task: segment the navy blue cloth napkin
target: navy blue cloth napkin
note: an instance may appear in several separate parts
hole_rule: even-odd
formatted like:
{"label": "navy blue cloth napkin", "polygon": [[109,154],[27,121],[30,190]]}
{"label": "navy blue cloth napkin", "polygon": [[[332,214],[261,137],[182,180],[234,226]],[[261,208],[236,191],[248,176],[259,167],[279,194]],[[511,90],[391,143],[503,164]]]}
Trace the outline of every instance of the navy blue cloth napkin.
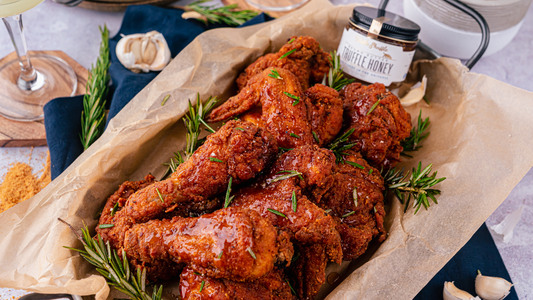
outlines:
{"label": "navy blue cloth napkin", "polygon": [[[112,83],[108,99],[109,111],[108,120],[112,119],[127,103],[151,81],[157,76],[157,72],[137,74],[130,71],[123,67],[116,57],[115,48],[122,34],[145,33],[154,30],[161,32],[164,36],[174,57],[193,40],[196,36],[209,29],[226,26],[224,25],[206,25],[198,20],[185,20],[181,18],[182,10],[168,9],[152,6],[143,5],[141,6],[130,6],[126,11],[122,26],[118,34],[110,40],[111,63],[110,72]],[[474,279],[478,269],[487,275],[502,277],[510,281],[509,275],[487,228],[484,224],[470,241],[456,255],[431,281],[417,296],[416,299],[442,299],[442,292],[444,281],[455,281],[457,286],[474,294]],[[51,101],[44,107],[46,135],[51,157],[51,173],[53,179],[61,174],[84,150],[79,138],[81,130],[80,120],[83,107],[82,103],[83,95],[75,97],[58,98]],[[247,26],[271,20],[269,16],[262,14],[242,25]],[[514,290],[506,299],[518,299]]]}
{"label": "navy blue cloth napkin", "polygon": [[[168,43],[173,58],[200,34],[207,30],[217,28],[230,26],[223,24],[206,24],[195,19],[184,20],[181,16],[184,10],[170,9],[146,5],[128,7],[125,14],[122,25],[117,35],[109,41],[111,63],[109,71],[112,83],[107,103],[109,109],[108,122],[140,91],[160,73],[154,72],[136,74],[127,69],[119,62],[115,52],[116,45],[123,35],[149,32],[155,30],[163,34]],[[62,173],[84,150],[79,137],[81,129],[82,96],[55,99],[46,104],[44,110],[46,135],[51,157],[51,175],[53,180]],[[240,26],[249,26],[272,20],[269,15],[261,14]]]}

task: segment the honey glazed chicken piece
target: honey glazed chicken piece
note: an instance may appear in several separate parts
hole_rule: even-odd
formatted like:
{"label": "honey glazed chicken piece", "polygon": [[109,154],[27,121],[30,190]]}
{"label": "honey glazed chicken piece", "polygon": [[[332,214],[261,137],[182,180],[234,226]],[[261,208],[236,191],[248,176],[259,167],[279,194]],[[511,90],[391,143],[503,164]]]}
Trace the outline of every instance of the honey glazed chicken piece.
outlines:
{"label": "honey glazed chicken piece", "polygon": [[139,190],[132,194],[113,216],[103,215],[99,224],[112,224],[111,228],[102,229],[97,227],[98,232],[118,250],[122,247],[125,232],[131,228],[134,224],[141,223],[154,219],[177,215],[182,216],[187,216],[192,212],[202,213],[217,206],[218,202],[210,198],[228,189],[227,188],[230,177],[235,185],[252,178],[267,167],[278,151],[276,142],[269,133],[248,122],[236,121],[230,121],[214,134],[208,136],[206,142],[184,163],[179,166],[169,179],[160,182],[156,182]]}
{"label": "honey glazed chicken piece", "polygon": [[377,83],[367,86],[363,86],[359,83],[352,83],[343,89],[345,133],[352,128],[354,131],[349,138],[349,141],[356,144],[353,150],[359,151],[369,163],[379,169],[382,167],[386,169],[394,167],[400,160],[400,154],[403,149],[399,142],[409,136],[411,128],[411,119],[410,114],[405,111],[397,97],[391,93],[386,91],[384,84]]}
{"label": "honey glazed chicken piece", "polygon": [[280,233],[267,219],[263,218],[255,211],[237,208],[227,208],[195,218],[186,218],[176,217],[172,219],[154,220],[144,223],[135,225],[125,234],[124,248],[128,256],[143,262],[151,263],[162,261],[170,263],[185,264],[194,271],[213,278],[224,278],[236,281],[255,280],[272,271],[275,264],[288,265],[293,255],[292,245],[284,235],[287,233]]}
{"label": "honey glazed chicken piece", "polygon": [[247,67],[237,80],[239,91],[248,85],[251,79],[265,70],[269,69],[282,69],[287,70],[296,75],[303,89],[307,89],[311,83],[321,82],[324,76],[329,70],[331,57],[329,53],[323,51],[319,43],[314,38],[307,36],[292,36],[288,41],[277,53],[270,53],[261,57]]}
{"label": "honey glazed chicken piece", "polygon": [[[294,241],[300,244],[321,244],[326,245],[326,252],[328,260],[340,263],[342,256],[341,240],[336,228],[336,221],[315,204],[311,202],[304,193],[309,186],[321,185],[334,166],[329,161],[335,159],[331,151],[312,146],[305,146],[283,154],[275,163],[268,173],[251,186],[243,188],[237,193],[231,205],[257,211],[264,217],[270,219],[273,224],[290,233]],[[300,156],[293,155],[296,151]]]}
{"label": "honey glazed chicken piece", "polygon": [[324,85],[318,84],[304,92],[294,74],[286,70],[278,70],[281,79],[271,77],[270,70],[266,70],[251,79],[249,85],[242,90],[239,94],[231,98],[219,107],[213,110],[208,117],[209,122],[222,121],[246,112],[243,118],[272,133],[280,147],[287,148],[316,144],[323,145],[333,140],[342,127],[342,101],[337,91]]}
{"label": "honey glazed chicken piece", "polygon": [[324,186],[313,191],[313,199],[321,208],[332,210],[328,213],[337,220],[337,228],[342,240],[343,260],[354,260],[365,252],[371,240],[376,237],[380,243],[386,239],[386,231],[384,227],[384,220],[385,214],[383,198],[384,184],[383,179],[377,169],[372,167],[364,160],[360,154],[352,150],[347,150],[344,163],[337,164],[333,173],[328,182],[328,186]]}
{"label": "honey glazed chicken piece", "polygon": [[249,300],[296,300],[296,296],[292,294],[290,286],[286,278],[281,269],[275,269],[257,280],[240,282],[226,279],[216,279],[202,275],[187,267],[182,273],[180,279],[180,294],[182,300],[240,300],[244,299]]}

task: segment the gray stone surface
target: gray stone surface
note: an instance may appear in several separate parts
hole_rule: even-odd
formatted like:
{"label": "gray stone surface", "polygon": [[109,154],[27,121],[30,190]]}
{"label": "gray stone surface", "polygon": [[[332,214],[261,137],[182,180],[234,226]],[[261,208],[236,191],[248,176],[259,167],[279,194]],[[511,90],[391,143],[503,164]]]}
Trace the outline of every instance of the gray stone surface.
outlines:
{"label": "gray stone surface", "polygon": [[[97,57],[100,37],[98,26],[106,23],[113,36],[118,30],[124,13],[108,13],[91,11],[78,8],[69,8],[46,0],[44,3],[24,14],[24,21],[26,25],[28,48],[32,50],[62,50],[88,69]],[[499,223],[509,213],[523,205],[525,206],[520,222],[516,226],[513,239],[507,244],[503,243],[500,236],[493,234],[497,246],[513,280],[520,299],[533,299],[533,228],[533,168],[521,181],[502,204],[486,222],[490,226]],[[528,90],[533,92],[533,50],[533,6],[527,13],[525,21],[520,31],[510,44],[501,51],[491,56],[482,58],[472,71],[485,74],[512,85]],[[0,178],[4,175],[10,164],[17,161],[30,162],[36,172],[42,169],[47,147],[38,147],[32,152],[30,148],[14,148],[0,149]],[[0,29],[0,58],[13,51],[8,35],[4,29]],[[23,291],[4,288],[0,288],[0,300],[16,298],[24,294]],[[403,10],[401,1],[390,1],[388,10],[401,14]],[[338,5],[353,2],[344,0],[333,0]],[[380,1],[372,0],[370,4],[377,5]],[[485,274],[497,276],[499,274]]]}

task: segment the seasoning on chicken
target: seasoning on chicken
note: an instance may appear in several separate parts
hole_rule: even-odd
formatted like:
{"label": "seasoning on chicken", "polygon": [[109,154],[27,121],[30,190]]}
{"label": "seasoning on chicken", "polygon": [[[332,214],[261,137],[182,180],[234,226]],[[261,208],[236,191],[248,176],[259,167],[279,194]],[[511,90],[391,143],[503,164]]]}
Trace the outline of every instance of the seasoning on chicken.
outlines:
{"label": "seasoning on chicken", "polygon": [[226,279],[216,279],[202,275],[187,267],[181,274],[180,283],[180,292],[182,300],[240,300],[244,299],[249,300],[294,300],[297,298],[291,293],[291,288],[282,271],[278,269],[273,270],[257,280],[251,281],[239,282]]}
{"label": "seasoning on chicken", "polygon": [[[154,220],[141,224],[134,225],[125,235],[124,248],[128,256],[149,263],[156,261],[164,261],[187,264],[192,270],[210,277],[231,279],[236,281],[255,280],[272,271],[276,263],[288,265],[293,254],[292,245],[279,245],[288,242],[286,238],[280,236],[277,229],[266,219],[261,217],[256,211],[237,208],[227,208],[195,218],[186,218],[176,217],[170,220]],[[286,252],[280,254],[280,249]]]}
{"label": "seasoning on chicken", "polygon": [[297,77],[301,85],[304,90],[310,86],[310,82],[315,83],[321,82],[324,76],[329,70],[331,57],[329,53],[323,51],[319,43],[314,38],[307,36],[292,36],[288,41],[277,53],[270,53],[261,57],[247,67],[237,80],[239,91],[248,85],[250,81],[255,75],[259,74],[265,70],[275,68],[276,70],[283,69],[290,71]]}
{"label": "seasoning on chicken", "polygon": [[345,132],[351,129],[355,131],[350,135],[349,141],[356,144],[353,150],[360,152],[367,161],[372,165],[378,168],[382,167],[386,169],[394,167],[400,160],[400,154],[403,149],[399,142],[410,135],[411,125],[411,117],[404,109],[396,96],[387,91],[383,84],[377,83],[367,86],[363,86],[359,83],[352,83],[343,90],[344,104],[344,112]]}
{"label": "seasoning on chicken", "polygon": [[204,213],[219,203],[210,198],[226,190],[231,176],[234,185],[255,177],[260,172],[265,169],[278,150],[276,142],[269,133],[248,122],[230,121],[217,132],[207,137],[206,142],[184,163],[179,166],[169,179],[155,183],[137,191],[129,197],[122,208],[116,212],[112,218],[106,217],[98,224],[113,224],[111,228],[99,228],[98,232],[113,244],[113,248],[121,249],[125,232],[134,224],[141,223],[154,219],[172,215],[188,216],[190,212]]}
{"label": "seasoning on chicken", "polygon": [[[212,111],[208,118],[210,122],[222,121],[246,112],[250,111],[250,116],[245,115],[243,119],[251,121],[270,132],[276,139],[280,147],[287,148],[316,144],[323,145],[334,139],[342,126],[342,102],[338,94],[334,89],[318,84],[304,92],[294,74],[281,68],[278,72],[282,79],[277,79],[270,76],[270,70],[266,70],[251,79],[249,85],[242,90],[239,94],[229,99],[224,104]],[[256,108],[260,106],[260,111]]]}

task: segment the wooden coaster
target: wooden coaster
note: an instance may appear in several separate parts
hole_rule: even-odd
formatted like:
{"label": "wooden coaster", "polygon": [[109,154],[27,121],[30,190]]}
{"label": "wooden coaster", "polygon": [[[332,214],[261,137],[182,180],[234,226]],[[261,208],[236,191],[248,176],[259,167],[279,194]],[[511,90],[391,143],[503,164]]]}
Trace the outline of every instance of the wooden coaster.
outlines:
{"label": "wooden coaster", "polygon": [[[0,116],[0,147],[19,147],[42,146],[46,146],[46,135],[43,121],[27,122],[19,122],[10,120]],[[77,75],[78,83],[76,94],[77,95],[85,94],[85,90],[88,74],[87,70],[63,52],[61,51],[29,51],[30,56],[37,54],[46,54],[55,56],[61,58],[70,65]],[[14,51],[0,60],[0,65],[16,58],[16,53]]]}

